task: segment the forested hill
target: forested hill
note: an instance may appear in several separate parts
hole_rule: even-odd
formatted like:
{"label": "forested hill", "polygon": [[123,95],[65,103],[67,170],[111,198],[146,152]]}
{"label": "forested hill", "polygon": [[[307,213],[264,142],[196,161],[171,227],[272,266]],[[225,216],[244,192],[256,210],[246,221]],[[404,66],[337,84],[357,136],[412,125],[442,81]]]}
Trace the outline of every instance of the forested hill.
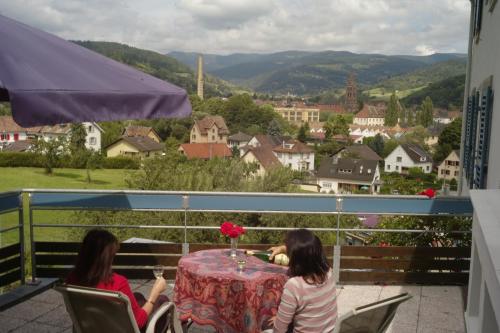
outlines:
{"label": "forested hill", "polygon": [[[397,76],[433,66],[452,60],[465,64],[466,59],[464,54],[436,54],[428,56],[392,56],[377,54],[359,54],[343,51],[325,51],[319,52],[287,51],[269,54],[260,54],[204,55],[205,70],[210,73],[227,81],[261,92],[276,94],[282,93],[307,94],[315,94],[339,88],[344,88],[347,76],[351,71],[356,74],[360,88],[374,87],[377,83]],[[195,69],[197,53],[172,52],[168,54]],[[451,73],[451,76],[462,74],[462,72]],[[444,76],[435,79],[440,80],[448,77]],[[443,76],[449,74],[443,72]]]}
{"label": "forested hill", "polygon": [[464,96],[465,74],[463,74],[433,83],[425,88],[407,96],[401,100],[403,104],[408,106],[415,105],[420,105],[427,95],[432,99],[434,107],[452,109],[457,109],[461,110],[463,103]]}
{"label": "forested hill", "polygon": [[[90,41],[72,41],[75,43],[115,60],[136,68],[160,79],[168,81],[187,90],[190,94],[196,92],[196,76],[193,70],[188,66],[171,57],[155,52],[137,48],[122,44],[112,42]],[[230,94],[234,88],[230,85],[222,80],[209,76],[205,78],[205,95],[210,96],[225,96]]]}

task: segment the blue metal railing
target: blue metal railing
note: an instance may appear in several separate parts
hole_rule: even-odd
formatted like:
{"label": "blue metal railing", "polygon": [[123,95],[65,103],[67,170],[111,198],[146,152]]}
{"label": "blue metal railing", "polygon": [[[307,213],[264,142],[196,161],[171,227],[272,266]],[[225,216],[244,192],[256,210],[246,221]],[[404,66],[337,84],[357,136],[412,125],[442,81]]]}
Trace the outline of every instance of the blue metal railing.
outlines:
{"label": "blue metal railing", "polygon": [[[0,241],[0,265],[2,268],[0,271],[0,287],[19,281],[23,284],[25,283],[25,251],[24,228],[22,191],[14,191],[10,192],[0,193],[0,238],[5,233],[18,230],[18,243],[6,246],[2,246]],[[5,226],[1,223],[3,215],[18,211],[17,224],[10,226]]]}

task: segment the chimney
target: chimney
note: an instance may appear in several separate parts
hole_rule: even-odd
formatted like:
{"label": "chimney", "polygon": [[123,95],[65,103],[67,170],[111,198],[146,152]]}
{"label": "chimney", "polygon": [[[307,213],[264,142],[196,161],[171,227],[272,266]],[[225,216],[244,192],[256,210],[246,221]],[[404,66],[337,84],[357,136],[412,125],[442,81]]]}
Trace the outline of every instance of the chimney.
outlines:
{"label": "chimney", "polygon": [[197,87],[197,94],[203,101],[204,97],[204,88],[203,69],[203,56],[200,54],[198,57],[198,68]]}

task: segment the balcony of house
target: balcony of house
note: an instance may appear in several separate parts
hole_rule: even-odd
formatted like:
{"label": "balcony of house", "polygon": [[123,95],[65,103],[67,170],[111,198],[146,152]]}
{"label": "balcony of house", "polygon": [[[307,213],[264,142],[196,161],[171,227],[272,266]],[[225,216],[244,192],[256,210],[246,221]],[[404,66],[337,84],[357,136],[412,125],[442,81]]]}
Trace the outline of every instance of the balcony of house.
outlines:
{"label": "balcony of house", "polygon": [[[97,227],[109,229],[123,241],[114,262],[114,270],[128,277],[134,290],[144,291],[151,287],[153,265],[163,265],[169,284],[167,295],[172,299],[179,260],[188,253],[216,248],[229,249],[229,244],[219,233],[220,223],[228,218],[237,221],[271,220],[278,215],[278,222],[265,225],[246,225],[248,240],[240,240],[239,249],[265,249],[274,244],[289,230],[305,226],[322,238],[325,252],[334,272],[338,287],[338,308],[340,315],[355,307],[407,291],[414,297],[400,307],[388,332],[465,332],[464,316],[470,260],[470,230],[457,228],[457,221],[470,218],[472,211],[471,201],[467,198],[447,197],[431,199],[421,196],[389,196],[250,193],[68,190],[27,190],[0,194],[0,216],[2,241],[0,251],[0,283],[4,293],[0,297],[0,321],[4,332],[71,332],[71,322],[60,295],[50,287],[55,280],[64,278],[73,267],[84,231]],[[429,220],[448,217],[456,220],[446,228],[446,238],[443,231],[431,228],[411,229],[400,227],[391,229],[348,225],[347,221],[358,214],[374,214],[387,217],[422,216]],[[420,241],[418,246],[395,246],[381,243],[373,246],[350,246],[344,239],[358,233],[365,235],[399,235]],[[188,332],[214,332],[213,327],[194,322]],[[259,243],[251,242],[256,239],[267,240]],[[434,242],[439,238],[447,241]]]}

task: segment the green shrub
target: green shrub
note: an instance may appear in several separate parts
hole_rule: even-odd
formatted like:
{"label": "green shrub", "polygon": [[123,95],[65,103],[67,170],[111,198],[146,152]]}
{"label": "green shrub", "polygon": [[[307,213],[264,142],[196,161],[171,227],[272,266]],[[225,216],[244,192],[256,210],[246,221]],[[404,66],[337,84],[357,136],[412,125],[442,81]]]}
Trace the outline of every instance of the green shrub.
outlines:
{"label": "green shrub", "polygon": [[119,156],[115,157],[108,157],[103,159],[102,168],[107,169],[139,169],[140,163],[139,159],[127,157]]}
{"label": "green shrub", "polygon": [[43,157],[38,154],[34,153],[26,152],[0,152],[0,167],[44,167]]}

